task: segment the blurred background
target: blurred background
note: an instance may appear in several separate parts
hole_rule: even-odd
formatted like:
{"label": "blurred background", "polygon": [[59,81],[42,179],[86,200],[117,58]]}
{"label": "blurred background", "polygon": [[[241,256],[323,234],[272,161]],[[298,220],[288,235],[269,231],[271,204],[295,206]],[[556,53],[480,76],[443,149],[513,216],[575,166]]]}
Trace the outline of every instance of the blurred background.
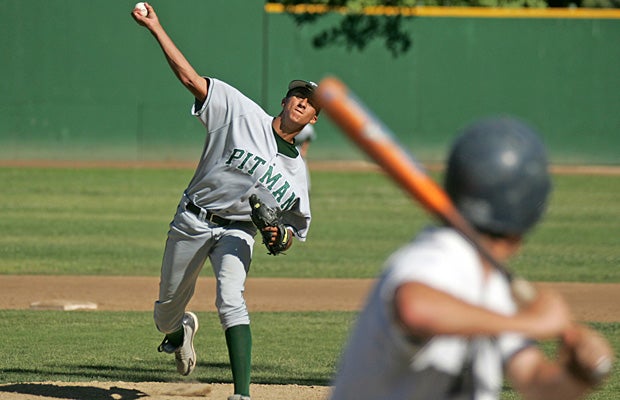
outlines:
{"label": "blurred background", "polygon": [[[465,125],[479,117],[496,114],[518,115],[540,131],[549,148],[551,161],[556,164],[620,165],[620,9],[587,7],[614,7],[618,4],[595,2],[581,4],[547,3],[541,0],[485,4],[476,1],[477,8],[423,6],[399,8],[392,5],[416,5],[406,1],[367,2],[390,7],[363,7],[366,2],[326,1],[313,5],[268,3],[256,0],[152,0],[152,4],[171,37],[199,73],[228,81],[272,113],[277,113],[288,82],[294,78],[318,81],[327,76],[338,76],[423,162],[441,162],[450,139]],[[29,160],[196,161],[202,149],[205,129],[189,112],[193,99],[173,76],[155,40],[129,16],[136,1],[52,0],[0,0],[0,161]],[[365,157],[322,115],[316,126],[317,137],[308,156],[312,160],[355,160]]]}

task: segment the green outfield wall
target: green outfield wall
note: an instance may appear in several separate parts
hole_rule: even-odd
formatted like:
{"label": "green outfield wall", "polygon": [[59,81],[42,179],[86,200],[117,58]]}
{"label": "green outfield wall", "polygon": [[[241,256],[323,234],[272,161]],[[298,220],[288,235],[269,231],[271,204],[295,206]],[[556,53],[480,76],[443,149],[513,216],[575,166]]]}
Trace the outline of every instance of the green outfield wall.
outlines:
{"label": "green outfield wall", "polygon": [[[613,10],[550,10],[500,11],[472,9],[375,9],[356,17],[337,11],[295,8],[294,13],[254,0],[162,0],[152,2],[172,38],[200,73],[221,78],[239,88],[272,113],[277,113],[288,80],[299,78],[319,80],[331,74],[340,78],[423,160],[441,160],[454,133],[470,121],[481,116],[507,113],[521,116],[541,131],[555,163],[620,164],[620,13]],[[153,38],[129,16],[135,1],[53,0],[0,0],[0,77],[0,160],[30,159],[141,160],[197,160],[205,134],[199,122],[189,115],[192,98],[173,76]],[[311,159],[361,158],[362,154],[352,147],[323,115],[317,124],[318,138],[310,154]]]}

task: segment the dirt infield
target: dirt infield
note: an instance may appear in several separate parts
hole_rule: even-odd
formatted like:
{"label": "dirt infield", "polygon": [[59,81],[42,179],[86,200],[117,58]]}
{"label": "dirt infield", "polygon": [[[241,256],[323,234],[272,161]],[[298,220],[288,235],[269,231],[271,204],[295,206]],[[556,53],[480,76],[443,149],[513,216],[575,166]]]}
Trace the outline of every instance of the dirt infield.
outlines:
{"label": "dirt infield", "polygon": [[[125,310],[150,311],[158,290],[158,277],[46,276],[22,276],[0,275],[0,309],[29,309],[33,303],[48,304],[53,307],[63,304],[96,304],[98,310],[120,311]],[[98,400],[131,400],[135,399],[170,400],[226,399],[231,392],[231,385],[221,384],[211,384],[136,382],[42,382],[0,385],[0,397],[4,400],[52,400],[63,399]],[[353,311],[358,310],[374,280],[364,279],[278,279],[256,278],[248,280],[246,291],[248,305],[251,311],[321,311],[336,310]],[[574,309],[576,319],[582,321],[620,321],[620,284],[546,283],[540,283],[540,287],[550,287],[560,292]],[[325,400],[329,391],[328,387],[290,385],[252,385],[253,399],[284,400],[294,398],[309,400]],[[213,311],[214,282],[212,278],[201,278],[198,282],[197,293],[189,307],[196,311]]]}
{"label": "dirt infield", "polygon": [[[46,304],[53,308],[63,304],[96,304],[98,310],[121,311],[150,311],[157,296],[159,277],[87,276],[54,276],[0,275],[0,309],[29,309],[33,303]],[[359,309],[374,280],[368,279],[315,279],[249,278],[246,287],[246,299],[250,311],[354,311]],[[577,320],[603,322],[620,321],[620,284],[564,283],[537,283],[542,287],[552,288],[562,294],[571,306]],[[215,285],[214,279],[205,277],[198,280],[196,293],[188,308],[197,311],[216,311],[213,304]]]}

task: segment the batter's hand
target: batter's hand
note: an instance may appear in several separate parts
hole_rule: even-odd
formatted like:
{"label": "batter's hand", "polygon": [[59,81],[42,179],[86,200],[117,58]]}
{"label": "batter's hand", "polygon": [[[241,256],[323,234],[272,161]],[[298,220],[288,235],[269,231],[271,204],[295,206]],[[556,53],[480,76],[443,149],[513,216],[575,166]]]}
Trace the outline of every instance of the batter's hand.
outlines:
{"label": "batter's hand", "polygon": [[561,337],[569,328],[572,324],[572,318],[569,307],[563,298],[556,292],[549,290],[538,290],[537,297],[528,305],[521,308],[516,316],[523,322],[524,326],[523,332],[528,336],[536,340],[553,339]]}
{"label": "batter's hand", "polygon": [[607,340],[600,334],[592,329],[583,325],[573,325],[572,329],[567,330],[563,336],[562,345],[560,349],[560,359],[566,366],[567,370],[579,379],[591,386],[594,387],[602,383],[610,374],[613,364],[614,357],[613,352]]}

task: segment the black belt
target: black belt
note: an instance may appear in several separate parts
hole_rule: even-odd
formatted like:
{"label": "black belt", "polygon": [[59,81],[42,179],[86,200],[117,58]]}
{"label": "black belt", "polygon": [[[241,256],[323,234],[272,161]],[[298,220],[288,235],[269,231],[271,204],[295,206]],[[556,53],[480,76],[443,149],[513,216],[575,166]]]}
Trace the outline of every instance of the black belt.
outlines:
{"label": "black belt", "polygon": [[228,225],[234,221],[219,216],[214,214],[207,210],[205,210],[190,201],[186,205],[186,209],[197,216],[198,218],[202,220],[204,216],[204,221],[208,221],[216,224],[222,226]]}

